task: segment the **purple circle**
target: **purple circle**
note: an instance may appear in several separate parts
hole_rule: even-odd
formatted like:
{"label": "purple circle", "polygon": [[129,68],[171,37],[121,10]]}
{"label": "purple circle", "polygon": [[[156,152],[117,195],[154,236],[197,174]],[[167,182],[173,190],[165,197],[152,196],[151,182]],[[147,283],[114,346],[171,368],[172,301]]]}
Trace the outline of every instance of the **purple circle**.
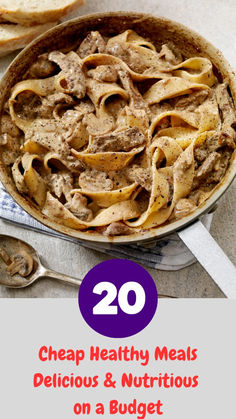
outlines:
{"label": "purple circle", "polygon": [[[143,330],[151,321],[156,311],[158,302],[158,296],[156,286],[150,274],[141,266],[131,261],[122,259],[112,259],[103,262],[97,265],[88,272],[83,280],[79,290],[79,294],[78,298],[80,311],[84,319],[91,328],[102,335],[113,338],[123,338],[131,336]],[[104,313],[104,305],[106,311],[117,310],[117,314],[94,314],[94,310]],[[131,310],[139,304],[140,306],[137,313],[130,314],[129,310]],[[104,304],[104,298],[108,295],[111,301],[106,304]],[[96,293],[99,286],[100,294]],[[109,291],[105,290],[108,285]],[[97,306],[102,299],[102,303]]]}

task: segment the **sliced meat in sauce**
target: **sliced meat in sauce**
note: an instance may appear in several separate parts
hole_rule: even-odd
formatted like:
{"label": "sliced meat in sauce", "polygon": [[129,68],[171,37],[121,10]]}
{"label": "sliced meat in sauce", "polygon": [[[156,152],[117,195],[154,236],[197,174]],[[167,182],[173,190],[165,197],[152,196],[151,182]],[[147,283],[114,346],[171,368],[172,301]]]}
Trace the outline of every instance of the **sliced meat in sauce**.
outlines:
{"label": "sliced meat in sauce", "polygon": [[25,140],[32,140],[48,149],[48,150],[53,151],[63,157],[69,156],[70,152],[70,148],[63,137],[61,132],[61,128],[58,123],[57,123],[52,120],[42,120],[36,119],[30,128],[25,133]]}
{"label": "sliced meat in sauce", "polygon": [[128,44],[127,45],[123,43],[116,42],[116,43],[112,42],[106,49],[106,53],[117,57],[124,61],[133,71],[139,73],[143,73],[147,68],[147,67],[143,61],[141,56],[137,51],[136,53],[135,48]]}
{"label": "sliced meat in sauce", "polygon": [[210,153],[208,157],[206,158],[202,164],[198,169],[195,176],[199,179],[203,179],[204,178],[212,171],[215,166],[217,162],[220,158],[221,157],[220,153],[218,153],[214,151],[215,152]]}
{"label": "sliced meat in sauce", "polygon": [[88,169],[81,173],[81,174],[79,178],[79,183],[80,187],[84,190],[95,191],[111,191],[113,188],[113,182],[105,172],[98,171],[94,169]]}
{"label": "sliced meat in sauce", "polygon": [[90,147],[90,151],[94,153],[96,152],[119,151],[129,151],[134,148],[139,147],[145,144],[146,139],[144,135],[137,127],[132,127],[134,128],[129,128],[123,131],[99,136],[95,136],[92,143]]}
{"label": "sliced meat in sauce", "polygon": [[216,90],[216,96],[221,115],[222,121],[222,128],[220,134],[219,143],[223,146],[228,146],[235,149],[236,134],[235,130],[236,126],[236,112],[233,105],[233,101],[228,92],[228,87],[227,83],[223,83],[218,85],[215,90]]}
{"label": "sliced meat in sauce", "polygon": [[223,124],[220,134],[219,138],[219,142],[220,146],[227,146],[233,149],[235,148],[236,134],[236,133],[235,129],[228,125]]}
{"label": "sliced meat in sauce", "polygon": [[115,223],[111,223],[104,231],[103,234],[106,236],[111,236],[124,235],[128,235],[133,233],[132,229],[127,226],[121,222],[113,222]]}
{"label": "sliced meat in sauce", "polygon": [[124,89],[129,93],[130,99],[130,107],[132,107],[136,109],[144,109],[149,116],[150,112],[150,111],[147,104],[140,93],[139,92],[137,88],[135,87],[131,77],[128,72],[124,71],[126,70],[118,69],[118,74]]}
{"label": "sliced meat in sauce", "polygon": [[73,187],[73,178],[70,172],[62,172],[60,173],[53,174],[49,176],[48,177],[48,183],[50,191],[54,193],[59,199],[64,195],[66,199],[70,196],[70,192]]}
{"label": "sliced meat in sauce", "polygon": [[86,99],[86,98],[82,101],[80,101],[80,103],[74,106],[76,107],[73,107],[84,115],[91,113],[95,111],[95,107],[93,103],[92,103],[90,99]]}
{"label": "sliced meat in sauce", "polygon": [[128,179],[132,182],[138,183],[140,185],[149,192],[151,190],[152,182],[151,176],[150,169],[146,168],[143,168],[139,166],[134,164],[134,165],[125,169],[125,173]]}
{"label": "sliced meat in sauce", "polygon": [[195,92],[194,92],[185,97],[185,96],[177,100],[172,100],[175,101],[175,105],[176,109],[181,110],[193,111],[200,105],[205,101],[209,94],[209,90],[204,89],[206,90],[202,90]]}
{"label": "sliced meat in sauce", "polygon": [[14,163],[19,155],[21,143],[22,140],[20,131],[12,121],[8,115],[3,115],[1,121],[0,145],[5,147],[1,151],[1,155],[3,163],[8,166]]}
{"label": "sliced meat in sauce", "polygon": [[29,78],[46,78],[54,74],[57,68],[56,64],[49,60],[48,57],[48,53],[46,53],[39,56],[36,62],[32,64],[29,70],[28,74]]}
{"label": "sliced meat in sauce", "polygon": [[75,193],[72,198],[71,201],[65,204],[65,208],[66,208],[70,211],[78,218],[82,221],[91,221],[93,218],[93,214],[92,210],[87,208],[87,199],[79,193]]}
{"label": "sliced meat in sauce", "polygon": [[19,152],[8,150],[10,151],[3,151],[1,155],[2,161],[4,164],[8,166],[14,164],[14,163],[19,155]]}
{"label": "sliced meat in sauce", "polygon": [[230,150],[221,151],[221,153],[213,152],[208,155],[200,167],[196,171],[193,183],[193,190],[203,185],[212,185],[212,187],[222,179],[225,174],[228,167],[231,154]]}
{"label": "sliced meat in sauce", "polygon": [[74,156],[68,155],[66,159],[66,167],[74,174],[78,176],[84,169],[84,164],[76,158],[72,157]]}
{"label": "sliced meat in sauce", "polygon": [[82,122],[87,128],[88,133],[93,136],[105,134],[111,132],[114,127],[114,119],[111,114],[111,116],[110,117],[105,115],[100,117],[98,117],[92,113],[85,115]]}
{"label": "sliced meat in sauce", "polygon": [[177,203],[174,210],[174,215],[176,219],[179,219],[184,217],[196,209],[196,207],[195,203],[191,199],[183,198],[184,199],[180,199]]}
{"label": "sliced meat in sauce", "polygon": [[78,54],[82,59],[96,52],[103,53],[105,52],[106,44],[103,38],[99,32],[97,31],[91,31],[87,36],[82,42],[79,47],[77,51]]}
{"label": "sliced meat in sauce", "polygon": [[227,83],[222,83],[217,86],[215,90],[216,92],[216,97],[218,104],[220,110],[222,114],[222,121],[223,119],[225,125],[234,126],[236,125],[236,114],[235,110],[233,106],[233,101],[231,97],[230,97],[227,89],[228,87]]}
{"label": "sliced meat in sauce", "polygon": [[19,129],[14,123],[11,119],[9,115],[3,115],[1,118],[1,132],[2,134],[6,133],[12,136],[13,137],[19,137],[21,134]]}
{"label": "sliced meat in sauce", "polygon": [[97,66],[96,69],[92,69],[87,72],[87,74],[88,76],[93,78],[98,81],[111,82],[116,82],[118,78],[118,74],[116,69],[114,66],[110,65],[99,65],[101,66]]}
{"label": "sliced meat in sauce", "polygon": [[220,181],[223,177],[225,174],[228,167],[231,155],[231,152],[230,152],[226,150],[221,154],[220,158],[216,163],[212,172],[210,173],[209,174],[206,180],[207,180],[207,184],[216,183],[220,182]]}
{"label": "sliced meat in sauce", "polygon": [[71,109],[67,109],[62,116],[58,122],[58,128],[60,126],[61,134],[66,141],[72,148],[79,149],[84,146],[88,144],[89,135],[85,127],[82,123],[83,114],[79,110]]}
{"label": "sliced meat in sauce", "polygon": [[226,129],[222,128],[219,132],[208,138],[206,140],[202,145],[196,147],[194,151],[194,156],[198,163],[199,162],[203,162],[209,155],[211,153],[215,151],[221,151],[220,149],[225,146],[232,148],[235,148],[234,138],[235,134],[235,132],[232,128],[228,127],[228,129]]}
{"label": "sliced meat in sauce", "polygon": [[75,100],[69,95],[65,93],[61,92],[57,92],[47,96],[47,97],[42,99],[42,105],[46,106],[55,107],[55,105],[60,104],[74,105],[75,104]]}
{"label": "sliced meat in sauce", "polygon": [[174,53],[170,47],[166,44],[163,44],[158,56],[159,61],[162,63],[164,69],[168,69],[173,67],[173,66],[178,64],[181,63],[182,59],[182,55],[178,52],[177,51],[175,47],[175,55]]}
{"label": "sliced meat in sauce", "polygon": [[[81,99],[85,96],[86,92],[85,76],[82,70],[81,65],[81,61],[79,57],[75,52],[71,51],[66,55],[58,51],[54,51],[49,54],[49,59],[54,62],[58,64],[62,71],[62,75],[59,73],[58,77],[63,78],[60,81],[61,88],[66,92],[74,95]],[[61,77],[63,75],[64,78]]]}

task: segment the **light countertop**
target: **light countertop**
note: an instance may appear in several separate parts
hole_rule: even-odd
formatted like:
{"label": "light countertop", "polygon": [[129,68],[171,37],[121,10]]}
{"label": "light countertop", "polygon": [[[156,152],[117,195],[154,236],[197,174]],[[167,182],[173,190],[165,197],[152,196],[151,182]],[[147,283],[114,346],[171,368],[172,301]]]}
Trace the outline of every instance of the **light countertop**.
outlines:
{"label": "light countertop", "polygon": [[[221,50],[232,66],[236,69],[236,4],[235,0],[173,0],[96,0],[87,0],[86,4],[76,13],[78,15],[102,11],[110,11],[125,10],[140,11],[162,16],[181,22],[200,33]],[[81,278],[96,264],[106,259],[106,256],[97,252],[83,248],[75,244],[8,224],[0,220],[0,232],[4,234],[13,235],[20,238],[29,243],[37,250],[46,266],[69,275]],[[170,272],[148,269],[150,273],[156,282],[159,293],[183,297],[223,297],[222,293],[199,264],[195,263],[194,265],[177,272]],[[236,181],[219,201],[217,210],[214,216],[211,231],[213,236],[234,264],[236,263]],[[11,290],[0,287],[0,297],[76,297],[78,291],[74,287],[62,284],[52,280],[44,279],[27,289],[21,290]],[[15,54],[0,60],[0,72],[2,73]]]}

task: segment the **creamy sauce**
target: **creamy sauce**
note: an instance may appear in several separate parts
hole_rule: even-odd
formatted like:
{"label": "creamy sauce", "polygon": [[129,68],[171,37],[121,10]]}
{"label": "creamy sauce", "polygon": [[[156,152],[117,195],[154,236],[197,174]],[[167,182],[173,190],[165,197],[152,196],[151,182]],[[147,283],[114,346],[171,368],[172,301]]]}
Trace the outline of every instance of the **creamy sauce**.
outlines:
{"label": "creamy sauce", "polygon": [[180,52],[164,44],[159,52],[155,46],[132,31],[128,31],[106,40],[98,31],[89,33],[77,50],[65,54],[55,51],[42,55],[29,69],[23,81],[14,87],[1,122],[0,146],[2,150],[2,160],[10,169],[18,191],[32,199],[41,209],[42,213],[51,219],[74,229],[96,231],[110,236],[129,234],[144,229],[156,227],[170,220],[181,218],[192,212],[210,196],[226,173],[235,145],[235,130],[236,118],[234,105],[228,89],[227,81],[220,83],[214,75],[212,64],[208,59],[200,57],[184,58]]}

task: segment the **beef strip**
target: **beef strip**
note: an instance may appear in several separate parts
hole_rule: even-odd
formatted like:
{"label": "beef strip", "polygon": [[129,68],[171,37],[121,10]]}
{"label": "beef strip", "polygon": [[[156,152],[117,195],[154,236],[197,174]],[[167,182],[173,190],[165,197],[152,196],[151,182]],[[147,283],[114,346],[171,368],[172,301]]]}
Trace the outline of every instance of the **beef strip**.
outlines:
{"label": "beef strip", "polygon": [[146,139],[144,135],[137,127],[133,127],[120,132],[115,132],[108,134],[99,136],[95,136],[89,150],[93,153],[100,152],[115,151],[113,152],[120,151],[127,151],[131,150],[136,147],[144,145]]}
{"label": "beef strip", "polygon": [[14,136],[8,133],[2,133],[4,134],[0,134],[0,146],[4,146],[5,151],[6,149],[10,152],[15,152],[19,154],[20,150],[21,142],[21,137],[19,136]]}
{"label": "beef strip", "polygon": [[21,142],[22,140],[20,131],[8,115],[3,115],[1,121],[0,145],[0,149],[2,145],[3,147],[1,153],[2,160],[5,165],[8,166],[14,163],[19,155],[20,151]]}
{"label": "beef strip", "polygon": [[235,133],[234,129],[228,126],[227,129],[224,125],[219,132],[208,138],[207,138],[205,142],[199,146],[196,147],[194,151],[194,156],[197,162],[203,162],[208,156],[212,152],[220,150],[221,148],[225,146],[234,149],[235,147]]}
{"label": "beef strip", "polygon": [[2,115],[1,120],[1,133],[3,134],[5,133],[10,135],[13,137],[19,137],[21,134],[19,128],[15,125],[10,116],[5,114],[6,115]]}
{"label": "beef strip", "polygon": [[84,115],[91,113],[95,111],[95,109],[94,105],[90,99],[86,98],[82,102],[81,100],[79,104],[74,106],[75,109],[79,111]]}
{"label": "beef strip", "polygon": [[69,95],[62,92],[56,92],[42,99],[42,104],[43,106],[52,107],[54,108],[56,104],[61,104],[74,105],[75,103],[75,102],[74,98]]}
{"label": "beef strip", "polygon": [[36,62],[32,64],[27,74],[28,78],[46,78],[53,75],[55,72],[57,68],[56,64],[52,62],[48,59],[48,53],[46,53],[39,56]]}
{"label": "beef strip", "polygon": [[195,173],[196,178],[201,179],[205,178],[213,169],[215,166],[215,165],[220,158],[221,156],[220,154],[214,151],[215,152],[210,153],[206,159],[204,161],[201,166],[197,169],[196,174]]}
{"label": "beef strip", "polygon": [[75,193],[72,198],[71,201],[65,204],[65,208],[66,208],[70,211],[78,218],[83,221],[90,222],[93,218],[93,214],[92,210],[87,208],[87,201],[86,197],[85,197],[79,193]]}
{"label": "beef strip", "polygon": [[72,147],[74,148],[76,143],[75,139],[77,138],[77,145],[81,144],[79,148],[88,143],[88,139],[89,137],[88,133],[83,125],[81,121],[84,115],[78,110],[72,109],[67,109],[64,113],[58,122],[58,127],[64,140]]}
{"label": "beef strip", "polygon": [[87,36],[82,42],[79,47],[77,51],[78,54],[82,59],[96,52],[103,53],[105,52],[106,45],[104,40],[100,33],[97,31],[91,31]]}
{"label": "beef strip", "polygon": [[149,108],[147,104],[144,100],[142,96],[139,92],[137,88],[134,86],[133,81],[129,73],[122,69],[118,69],[118,74],[124,89],[129,93],[130,99],[130,107],[132,107],[136,109],[144,109],[149,116],[150,112]]}
{"label": "beef strip", "polygon": [[167,44],[163,44],[161,49],[158,55],[159,60],[162,64],[164,69],[168,69],[182,62],[182,56],[177,50],[175,54],[174,54],[172,50]]}
{"label": "beef strip", "polygon": [[235,129],[228,125],[224,124],[223,125],[219,136],[219,140],[218,140],[221,147],[223,146],[227,146],[233,149],[235,148],[236,134]]}
{"label": "beef strip", "polygon": [[236,113],[233,105],[233,101],[230,96],[227,89],[228,85],[227,83],[223,83],[218,85],[215,90],[216,94],[216,98],[218,103],[222,121],[222,128],[220,133],[219,142],[221,146],[228,146],[235,149],[236,134],[235,130],[236,124]]}
{"label": "beef strip", "polygon": [[195,204],[191,199],[183,198],[184,199],[180,199],[177,203],[174,210],[174,215],[176,219],[178,219],[182,218],[190,213],[196,209],[196,205]]}
{"label": "beef strip", "polygon": [[177,159],[174,164],[174,170],[175,168],[177,175],[178,173],[178,177],[181,177],[182,174],[191,167],[192,163],[192,157],[190,153],[181,153]]}
{"label": "beef strip", "polygon": [[19,152],[16,152],[8,150],[9,151],[3,151],[1,154],[1,158],[4,165],[8,166],[13,164],[16,160],[19,155]]}
{"label": "beef strip", "polygon": [[145,189],[150,192],[152,184],[151,183],[151,177],[150,170],[146,168],[143,168],[134,164],[134,165],[125,169],[125,173],[129,181],[137,183],[140,185]]}
{"label": "beef strip", "polygon": [[[72,51],[65,55],[61,52],[57,51],[54,51],[49,54],[49,59],[54,62],[58,64],[62,71],[64,78],[62,87],[66,92],[74,95],[81,99],[85,96],[86,90],[85,77],[81,67],[81,61],[79,57],[76,53]],[[59,77],[61,74],[59,72]]]}
{"label": "beef strip", "polygon": [[230,97],[227,89],[228,85],[227,83],[222,83],[217,86],[215,90],[216,94],[216,97],[221,114],[223,122],[226,126],[235,126],[236,124],[236,114],[231,97]]}
{"label": "beef strip", "polygon": [[205,89],[206,90],[202,90],[195,92],[194,92],[186,96],[174,100],[175,102],[175,108],[179,110],[195,111],[195,109],[205,101],[209,94],[209,90]]}
{"label": "beef strip", "polygon": [[107,236],[113,236],[124,235],[128,235],[133,233],[133,230],[121,222],[113,222],[104,230],[103,234]]}
{"label": "beef strip", "polygon": [[220,152],[213,152],[208,155],[202,164],[197,170],[194,178],[192,190],[193,190],[203,185],[212,185],[212,187],[222,179],[225,174],[228,167],[230,158],[232,153],[227,149]]}
{"label": "beef strip", "polygon": [[108,116],[105,115],[101,117],[98,117],[92,113],[90,113],[84,116],[82,121],[83,123],[87,128],[88,133],[93,136],[106,134],[110,132],[114,129],[114,119],[112,115]]}
{"label": "beef strip", "polygon": [[69,155],[66,158],[66,167],[74,174],[78,176],[84,169],[84,163],[79,160],[73,156]]}
{"label": "beef strip", "polygon": [[207,158],[210,153],[215,151],[219,149],[221,146],[219,142],[219,134],[216,134],[211,137],[207,139],[206,140],[204,143],[194,149],[194,156],[197,161],[201,163],[202,162]]}
{"label": "beef strip", "polygon": [[64,139],[62,134],[62,130],[60,126],[56,121],[50,120],[44,120],[36,119],[29,129],[26,130],[25,135],[25,140],[31,140],[43,146],[49,150],[53,151],[63,157],[64,157],[70,154],[70,150],[69,146]]}
{"label": "beef strip", "polygon": [[142,58],[140,54],[136,51],[135,52],[135,48],[128,44],[127,45],[123,43],[115,42],[111,42],[106,49],[106,53],[115,56],[119,58],[123,61],[135,72],[139,73],[143,73],[147,68],[146,64],[144,63]]}
{"label": "beef strip", "polygon": [[111,65],[102,65],[98,66],[94,69],[89,70],[87,73],[88,76],[91,77],[100,82],[104,81],[105,82],[116,82],[118,78],[118,76],[117,71],[115,67]]}
{"label": "beef strip", "polygon": [[225,174],[229,164],[230,159],[232,154],[229,150],[225,150],[221,155],[220,159],[217,162],[212,172],[208,175],[207,179],[206,179],[208,184],[220,182],[223,177]]}
{"label": "beef strip", "polygon": [[88,190],[93,192],[100,191],[111,191],[113,188],[113,182],[105,172],[98,171],[94,169],[88,169],[81,173],[81,174],[79,178],[79,186],[84,190]]}
{"label": "beef strip", "polygon": [[61,172],[59,173],[53,174],[48,177],[48,184],[50,191],[54,193],[59,199],[64,195],[66,199],[70,196],[70,192],[73,188],[73,179],[72,175],[68,172]]}

